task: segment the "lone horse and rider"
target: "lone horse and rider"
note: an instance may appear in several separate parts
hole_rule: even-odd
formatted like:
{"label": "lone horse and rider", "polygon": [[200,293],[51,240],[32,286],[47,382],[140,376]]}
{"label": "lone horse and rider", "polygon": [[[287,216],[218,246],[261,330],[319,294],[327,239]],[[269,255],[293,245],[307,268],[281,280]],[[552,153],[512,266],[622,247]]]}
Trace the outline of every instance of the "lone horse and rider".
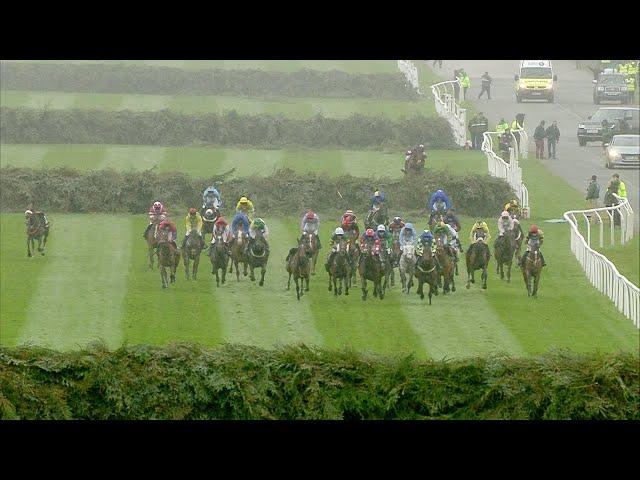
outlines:
{"label": "lone horse and rider", "polygon": [[47,239],[49,234],[50,224],[46,217],[44,211],[36,210],[30,208],[25,211],[25,222],[27,229],[27,253],[28,257],[32,257],[35,252],[35,240],[39,241],[37,249],[44,256]]}

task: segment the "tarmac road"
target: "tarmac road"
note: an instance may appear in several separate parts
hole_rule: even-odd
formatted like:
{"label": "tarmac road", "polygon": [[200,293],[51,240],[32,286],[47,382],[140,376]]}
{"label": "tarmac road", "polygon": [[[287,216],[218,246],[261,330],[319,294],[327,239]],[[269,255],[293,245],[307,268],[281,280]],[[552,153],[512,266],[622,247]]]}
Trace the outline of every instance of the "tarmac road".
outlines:
{"label": "tarmac road", "polygon": [[[577,70],[575,61],[564,60],[552,62],[558,80],[556,84],[555,103],[551,104],[541,100],[516,102],[514,90],[514,76],[517,72],[519,60],[444,60],[442,70],[435,68],[435,72],[447,79],[453,79],[453,69],[464,68],[471,80],[471,86],[467,93],[467,98],[472,100],[477,109],[488,117],[492,131],[502,117],[510,124],[516,113],[525,113],[525,127],[531,139],[529,158],[535,158],[535,146],[532,139],[534,130],[541,120],[545,120],[548,127],[556,119],[561,134],[556,153],[557,160],[542,160],[552,173],[559,176],[577,189],[586,193],[586,187],[591,175],[596,174],[601,187],[600,207],[607,183],[613,173],[617,172],[625,183],[631,204],[635,213],[635,231],[639,229],[640,206],[639,201],[640,169],[621,169],[609,170],[604,165],[601,143],[589,143],[584,147],[579,146],[577,138],[577,124],[593,113],[600,107],[608,104],[594,105],[592,95],[592,75],[590,71]],[[481,75],[488,71],[493,80],[491,89],[492,99],[488,100],[485,92],[482,99],[477,98],[481,90]],[[581,205],[575,205],[575,209],[586,209],[586,202]],[[433,66],[430,60],[427,65]]]}

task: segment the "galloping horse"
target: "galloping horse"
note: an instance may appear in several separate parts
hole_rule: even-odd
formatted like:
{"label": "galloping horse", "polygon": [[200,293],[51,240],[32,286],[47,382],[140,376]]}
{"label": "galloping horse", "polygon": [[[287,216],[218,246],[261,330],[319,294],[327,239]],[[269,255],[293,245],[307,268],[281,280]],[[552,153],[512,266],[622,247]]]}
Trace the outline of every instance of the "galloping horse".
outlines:
{"label": "galloping horse", "polygon": [[349,231],[349,240],[348,251],[351,264],[352,267],[351,272],[351,277],[349,280],[349,286],[355,286],[357,283],[357,275],[360,258],[360,250],[359,241],[357,236],[354,231]]}
{"label": "galloping horse", "polygon": [[184,249],[182,250],[182,254],[184,263],[186,280],[189,280],[189,260],[193,260],[192,277],[196,281],[201,252],[203,248],[202,241],[198,233],[197,229],[192,229],[186,241]]}
{"label": "galloping horse", "polygon": [[391,272],[391,286],[395,286],[395,267],[399,267],[399,264],[402,252],[399,239],[400,234],[400,230],[394,230],[392,234],[391,257],[393,268]]}
{"label": "galloping horse", "polygon": [[[442,278],[443,293],[446,294],[450,291],[455,293],[454,265],[454,261],[450,254],[447,251],[444,245],[443,235],[436,238],[436,258],[440,268],[438,273]],[[438,281],[440,284],[440,277]]]}
{"label": "galloping horse", "polygon": [[382,287],[382,279],[385,273],[383,264],[379,256],[374,254],[373,250],[373,246],[369,245],[361,252],[358,267],[360,278],[362,283],[361,287],[362,291],[362,301],[366,300],[368,291],[367,290],[367,280],[373,281],[374,285],[373,295],[381,300],[384,298],[384,290]]}
{"label": "galloping horse", "polygon": [[516,243],[512,231],[508,231],[503,235],[499,236],[494,243],[494,254],[497,264],[497,273],[499,273],[501,279],[504,279],[504,266],[507,265],[507,282],[510,282],[511,270],[515,249],[516,251]]}
{"label": "galloping horse", "polygon": [[388,223],[388,219],[387,208],[383,203],[380,207],[372,209],[368,213],[365,220],[365,229],[371,228],[375,230],[378,225],[382,224],[386,226]]}
{"label": "galloping horse", "polygon": [[512,232],[514,236],[515,244],[515,254],[518,261],[520,261],[521,257],[521,246],[523,241],[524,235],[522,228],[519,222],[516,222]]}
{"label": "galloping horse", "polygon": [[224,243],[222,233],[217,233],[214,238],[216,239],[209,249],[209,254],[212,267],[212,271],[211,273],[216,275],[216,285],[219,286],[220,280],[218,270],[222,270],[222,274],[221,283],[224,284],[226,277],[226,270],[229,257],[228,247]]}
{"label": "galloping horse", "polygon": [[154,259],[155,250],[158,244],[157,235],[158,223],[156,223],[150,228],[148,228],[145,234],[145,239],[147,243],[148,247],[148,253],[149,261],[148,268],[149,270],[153,269]]}
{"label": "galloping horse", "polygon": [[[298,247],[290,250],[289,254],[289,258],[287,262],[286,269],[289,274],[287,289],[288,291],[290,288],[291,277],[293,276],[295,281],[297,298],[299,301],[305,290],[309,292],[309,280],[311,268],[310,261],[311,253],[309,247],[309,243],[306,234],[303,234],[298,243]],[[306,282],[306,289],[305,286],[305,280]]]}
{"label": "galloping horse", "polygon": [[402,287],[401,291],[404,292],[409,293],[410,289],[413,285],[413,277],[415,273],[416,260],[415,251],[415,246],[411,244],[407,244],[402,247],[402,254],[400,258],[399,267]]}
{"label": "galloping horse", "polygon": [[212,207],[210,207],[214,214],[213,218],[210,220],[206,220],[205,213],[207,209],[203,207],[200,212],[203,220],[202,235],[204,240],[206,241],[206,235],[210,233],[213,237],[213,233],[215,226],[215,222],[220,215],[220,211]]}
{"label": "galloping horse", "polygon": [[266,267],[269,257],[267,240],[265,239],[261,230],[257,230],[253,241],[246,256],[245,265],[245,271],[248,265],[250,272],[250,277],[251,281],[255,281],[254,268],[261,267],[261,279],[259,282],[260,287],[264,285],[264,279],[266,272]]}
{"label": "galloping horse", "polygon": [[[528,295],[537,298],[537,292],[542,269],[542,260],[539,253],[539,242],[532,243],[531,250],[527,255],[522,267],[523,275]],[[533,278],[533,286],[530,284]]]}
{"label": "galloping horse", "polygon": [[247,265],[245,255],[244,257],[245,244],[248,240],[247,236],[240,227],[235,233],[234,238],[231,243],[231,249],[230,254],[231,260],[229,268],[229,273],[233,273],[233,269],[235,265],[237,281],[239,282],[240,272],[239,267],[239,263],[244,263],[244,276],[247,276]]}
{"label": "galloping horse", "polygon": [[47,239],[49,232],[49,227],[45,225],[44,213],[37,212],[29,216],[27,224],[27,251],[28,257],[33,257],[32,250],[35,254],[35,240],[38,240],[38,252],[45,256],[45,248]]}
{"label": "galloping horse", "polygon": [[470,283],[475,283],[474,272],[479,269],[483,270],[481,278],[482,278],[482,288],[487,289],[487,281],[488,273],[487,275],[488,266],[491,254],[490,253],[489,246],[483,241],[479,240],[471,244],[467,250],[466,257],[466,264],[468,276],[466,287],[468,290],[470,287]]}
{"label": "galloping horse", "polygon": [[329,283],[328,290],[332,291],[332,281],[333,285],[334,296],[341,295],[343,284],[345,288],[345,295],[349,295],[349,290],[351,274],[351,265],[349,255],[349,243],[343,238],[336,246],[336,251],[331,264],[329,267]]}
{"label": "galloping horse", "polygon": [[319,253],[318,242],[318,238],[314,234],[303,232],[301,239],[305,238],[304,239],[307,243],[307,249],[310,255],[311,259],[311,269],[310,274],[315,275],[316,264]]}
{"label": "galloping horse", "polygon": [[163,232],[159,232],[159,237],[157,246],[158,264],[159,263],[162,282],[162,288],[168,288],[169,284],[167,277],[166,267],[169,267],[170,271],[170,277],[171,283],[175,283],[176,272],[180,259],[180,253],[167,239],[167,233]]}
{"label": "galloping horse", "polygon": [[423,249],[422,254],[418,257],[415,268],[415,275],[418,280],[418,286],[417,293],[423,301],[424,297],[423,286],[427,282],[429,285],[429,290],[428,294],[430,306],[432,302],[432,295],[438,295],[438,289],[439,275],[435,259],[429,246],[425,246]]}

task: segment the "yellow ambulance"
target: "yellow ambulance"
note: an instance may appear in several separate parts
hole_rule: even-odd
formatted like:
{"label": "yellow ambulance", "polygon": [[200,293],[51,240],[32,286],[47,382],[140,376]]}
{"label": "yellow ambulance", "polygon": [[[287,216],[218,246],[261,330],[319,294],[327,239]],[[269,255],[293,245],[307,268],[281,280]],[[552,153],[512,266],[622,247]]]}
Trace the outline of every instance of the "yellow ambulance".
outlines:
{"label": "yellow ambulance", "polygon": [[521,103],[522,99],[545,99],[550,103],[554,103],[555,83],[558,77],[553,72],[552,66],[550,60],[524,60],[520,62],[519,73],[515,75],[515,91],[517,103]]}

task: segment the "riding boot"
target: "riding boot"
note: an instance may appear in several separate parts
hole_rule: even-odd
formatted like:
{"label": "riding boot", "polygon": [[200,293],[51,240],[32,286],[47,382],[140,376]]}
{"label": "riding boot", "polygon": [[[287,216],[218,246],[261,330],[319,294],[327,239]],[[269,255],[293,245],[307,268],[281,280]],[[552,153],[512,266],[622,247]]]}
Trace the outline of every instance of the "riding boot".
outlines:
{"label": "riding boot", "polygon": [[185,236],[182,243],[181,248],[184,249],[185,249],[186,245],[186,243],[188,236]]}
{"label": "riding boot", "polygon": [[539,251],[539,254],[541,258],[542,263],[542,267],[546,266],[546,261],[545,263],[544,257],[541,251]]}
{"label": "riding boot", "polygon": [[146,239],[147,237],[148,232],[152,226],[152,224],[149,224],[145,230],[145,232],[143,234],[143,238]]}
{"label": "riding boot", "polygon": [[522,256],[518,264],[518,265],[520,268],[523,267],[525,261],[528,254],[529,253],[525,251]]}
{"label": "riding boot", "polygon": [[316,234],[315,236],[316,236],[318,246],[318,250],[322,249],[321,242],[319,235]]}

